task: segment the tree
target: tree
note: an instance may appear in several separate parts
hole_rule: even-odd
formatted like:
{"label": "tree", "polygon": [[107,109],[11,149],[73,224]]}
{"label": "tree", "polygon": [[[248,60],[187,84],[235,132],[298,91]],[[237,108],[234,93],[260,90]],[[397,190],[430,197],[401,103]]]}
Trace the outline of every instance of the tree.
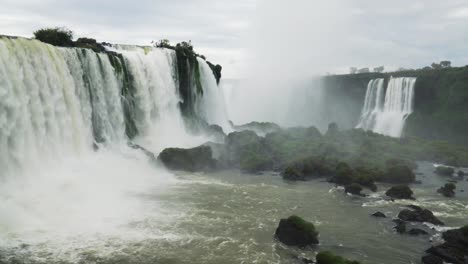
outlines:
{"label": "tree", "polygon": [[358,70],[358,73],[369,73],[370,72],[369,68],[365,67],[367,68],[362,68]]}
{"label": "tree", "polygon": [[384,71],[384,66],[382,66],[374,68],[374,72],[381,73]]}
{"label": "tree", "polygon": [[431,64],[431,67],[434,69],[440,69],[443,67],[439,64],[434,62],[434,63]]}
{"label": "tree", "polygon": [[69,47],[73,46],[73,32],[70,30],[64,27],[56,27],[54,28],[46,28],[40,29],[34,32],[34,38],[40,41],[56,46],[60,46]]}
{"label": "tree", "polygon": [[357,70],[359,70],[355,67],[350,67],[350,73],[353,74],[357,73]]}
{"label": "tree", "polygon": [[164,48],[171,47],[170,42],[168,39],[162,39],[157,42],[153,42],[155,41],[151,42],[154,43],[154,46],[160,48]]}
{"label": "tree", "polygon": [[450,68],[451,66],[451,61],[441,61],[440,64],[441,67],[444,68]]}
{"label": "tree", "polygon": [[428,66],[425,67],[421,69],[424,71],[428,71],[433,69],[432,68]]}

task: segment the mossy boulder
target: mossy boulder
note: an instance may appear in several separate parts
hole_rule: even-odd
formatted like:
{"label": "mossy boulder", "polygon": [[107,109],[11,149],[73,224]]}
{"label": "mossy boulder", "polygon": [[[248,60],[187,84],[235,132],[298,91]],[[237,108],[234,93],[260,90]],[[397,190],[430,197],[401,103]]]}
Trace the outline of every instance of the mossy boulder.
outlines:
{"label": "mossy boulder", "polygon": [[313,223],[307,221],[296,215],[293,215],[286,219],[281,219],[278,227],[275,232],[275,237],[281,242],[289,246],[293,246],[304,247],[318,244],[318,234]]}
{"label": "mossy boulder", "polygon": [[158,159],[168,168],[172,170],[179,170],[192,172],[201,171],[206,171],[213,170],[216,166],[216,161],[212,157],[212,149],[208,146],[201,146],[189,149],[175,148],[166,148],[159,154]]}
{"label": "mossy boulder", "polygon": [[411,183],[415,181],[416,177],[414,173],[410,167],[407,165],[397,164],[395,165],[387,165],[387,169],[386,170],[383,174],[378,180],[382,182],[397,184],[406,184]]}
{"label": "mossy boulder", "polygon": [[465,176],[465,172],[460,170],[457,172],[458,177],[464,177]]}
{"label": "mossy boulder", "polygon": [[355,195],[361,196],[365,196],[365,195],[361,193],[363,189],[362,186],[356,183],[352,183],[352,184],[345,186],[345,192],[348,193]]}
{"label": "mossy boulder", "polygon": [[453,175],[455,171],[454,168],[445,166],[437,166],[435,170],[435,172],[437,175],[444,176],[451,176]]}
{"label": "mossy boulder", "polygon": [[455,195],[455,191],[456,187],[455,184],[451,183],[446,183],[443,187],[439,188],[437,192],[441,194],[446,197],[454,197]]}
{"label": "mossy boulder", "polygon": [[411,196],[413,195],[413,191],[406,185],[397,185],[399,186],[394,186],[387,190],[385,194],[390,197],[396,199],[415,199]]}
{"label": "mossy boulder", "polygon": [[356,261],[349,260],[344,258],[340,256],[335,255],[332,253],[328,251],[321,251],[323,252],[319,252],[316,257],[316,263],[319,264],[360,264],[360,262]]}
{"label": "mossy boulder", "polygon": [[305,181],[306,179],[306,178],[303,172],[294,166],[288,166],[286,169],[285,168],[281,174],[283,178],[283,179],[293,181]]}

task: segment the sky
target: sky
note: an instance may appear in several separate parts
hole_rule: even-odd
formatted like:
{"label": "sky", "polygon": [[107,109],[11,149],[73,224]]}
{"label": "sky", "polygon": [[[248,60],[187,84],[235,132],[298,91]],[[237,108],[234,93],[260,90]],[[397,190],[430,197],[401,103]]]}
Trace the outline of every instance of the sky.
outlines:
{"label": "sky", "polygon": [[373,67],[385,65],[387,69],[406,68],[421,68],[435,61],[450,60],[456,65],[468,65],[468,0],[431,0],[417,1],[397,0],[387,1],[365,0],[328,0],[289,0],[216,0],[135,0],[131,1],[103,0],[0,0],[0,34],[31,37],[34,30],[45,27],[65,26],[74,31],[77,38],[84,36],[112,43],[148,45],[154,40],[167,38],[173,43],[185,40],[191,40],[196,50],[210,60],[223,66],[223,77],[228,78],[243,78],[260,67],[273,70],[273,74],[285,71],[294,71],[304,74],[310,73],[345,72],[351,67]]}

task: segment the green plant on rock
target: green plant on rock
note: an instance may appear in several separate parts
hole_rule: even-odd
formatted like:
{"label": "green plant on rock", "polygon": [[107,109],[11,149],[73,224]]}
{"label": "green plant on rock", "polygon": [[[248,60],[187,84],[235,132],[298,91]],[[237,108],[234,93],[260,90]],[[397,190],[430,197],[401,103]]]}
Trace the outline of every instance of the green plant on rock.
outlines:
{"label": "green plant on rock", "polygon": [[72,47],[73,45],[73,32],[70,30],[64,27],[57,27],[53,28],[46,28],[40,29],[34,32],[34,38],[38,40],[55,46]]}

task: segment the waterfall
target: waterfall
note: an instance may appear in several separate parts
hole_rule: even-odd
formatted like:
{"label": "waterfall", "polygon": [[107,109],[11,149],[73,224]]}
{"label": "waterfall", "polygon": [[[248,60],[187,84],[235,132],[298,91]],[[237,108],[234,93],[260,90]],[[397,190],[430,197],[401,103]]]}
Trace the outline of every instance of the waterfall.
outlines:
{"label": "waterfall", "polygon": [[357,126],[358,128],[362,128],[366,130],[372,130],[376,122],[376,118],[383,108],[384,82],[383,77],[378,79],[374,79],[369,81],[367,88],[365,97],[364,104],[359,122]]}
{"label": "waterfall", "polygon": [[209,73],[212,72],[209,66],[206,61],[200,58],[197,58],[200,71],[200,81],[204,89],[202,96],[198,98],[196,105],[197,111],[203,118],[206,121],[210,124],[217,124],[221,126],[225,132],[229,132],[233,130],[233,129],[229,123],[225,101],[225,97],[222,90],[217,84],[214,75]]}
{"label": "waterfall", "polygon": [[416,82],[416,78],[408,77],[403,77],[395,78],[391,77],[388,84],[384,98],[383,95],[383,87],[384,79],[374,79],[369,82],[359,123],[356,127],[394,137],[400,137],[402,133],[407,117],[413,112],[414,92],[414,87]]}
{"label": "waterfall", "polygon": [[[175,179],[171,174],[152,163],[142,151],[128,147],[128,141],[132,140],[157,154],[166,146],[192,147],[210,140],[202,135],[193,135],[185,128],[187,119],[182,115],[180,107],[181,98],[177,69],[177,58],[174,50],[147,47],[125,46],[112,46],[107,53],[97,53],[88,49],[55,47],[35,40],[0,37],[0,216],[0,243],[14,252],[22,243],[39,252],[47,249],[43,245],[58,247],[54,252],[75,248],[75,239],[83,240],[82,244],[94,248],[107,246],[105,241],[147,236],[144,230],[136,234],[129,223],[143,221],[148,217],[159,219],[161,214],[168,218],[156,205],[141,200],[145,197],[163,192]],[[206,122],[225,126],[228,120],[225,114],[223,101],[215,102],[222,95],[218,89],[212,72],[205,62],[200,60],[200,83],[204,93],[196,96],[197,116]]]}

